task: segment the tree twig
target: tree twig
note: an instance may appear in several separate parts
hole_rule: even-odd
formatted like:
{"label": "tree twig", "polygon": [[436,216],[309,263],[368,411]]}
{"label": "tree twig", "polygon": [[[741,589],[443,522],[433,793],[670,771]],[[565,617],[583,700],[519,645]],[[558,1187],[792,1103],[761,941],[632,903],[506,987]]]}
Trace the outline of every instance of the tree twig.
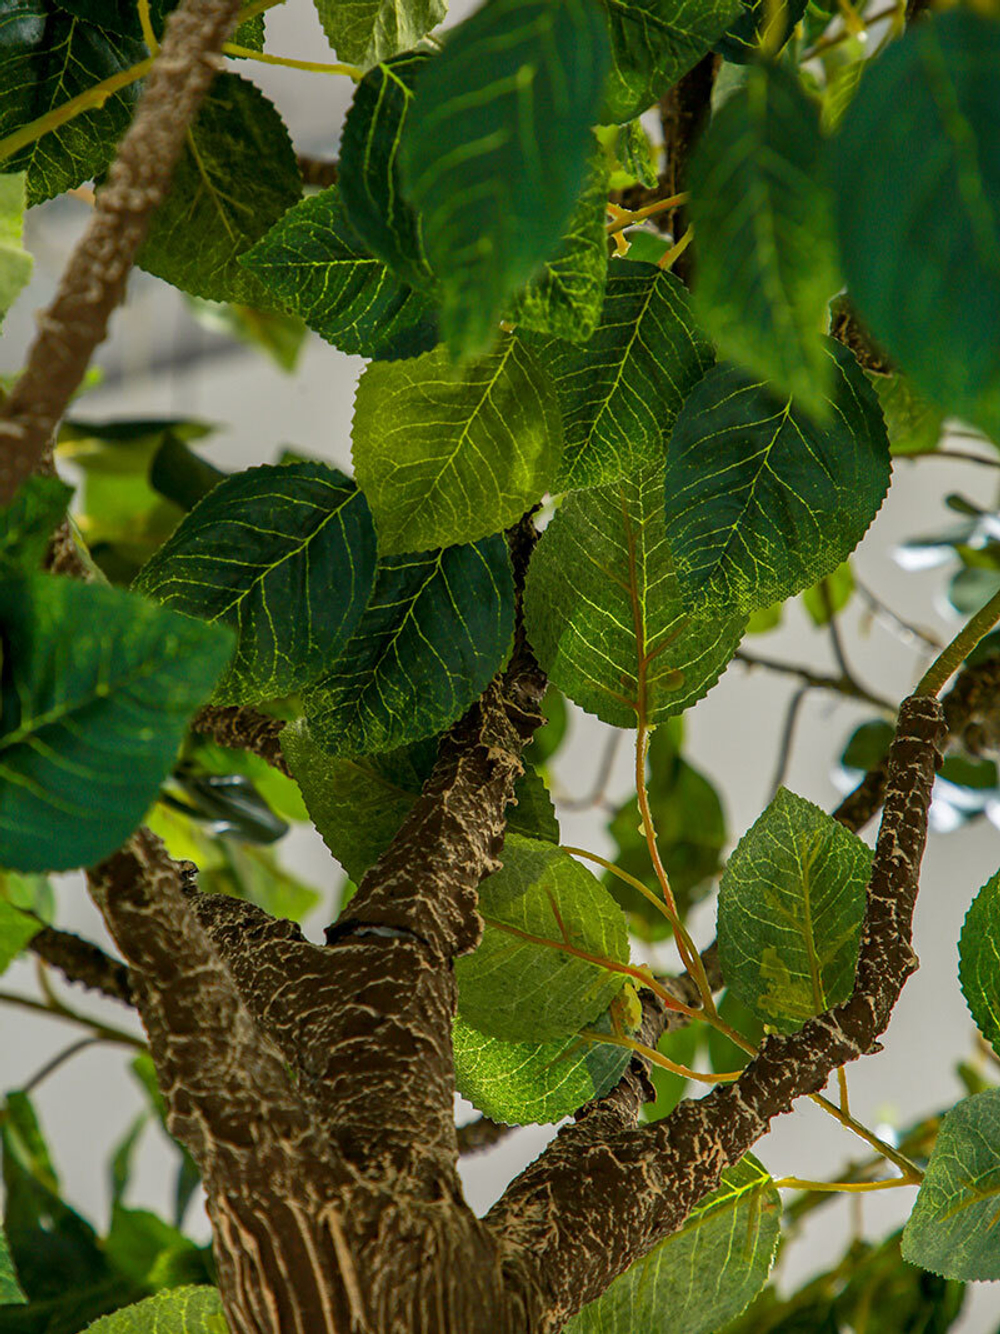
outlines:
{"label": "tree twig", "polygon": [[95,944],[71,932],[46,926],[33,937],[29,944],[31,951],[47,964],[60,970],[67,979],[127,1005],[134,1004],[133,990],[127,967],[124,963],[108,955]]}
{"label": "tree twig", "polygon": [[738,649],[733,659],[750,668],[760,668],[781,674],[794,676],[811,688],[823,689],[865,702],[889,713],[895,713],[895,704],[870,692],[848,675],[835,676],[817,671],[803,665],[788,663],[781,660],[759,655],[752,655]]}
{"label": "tree twig", "polygon": [[221,745],[233,749],[240,749],[253,752],[286,775],[292,776],[279,741],[285,724],[283,720],[261,713],[249,707],[206,706],[196,714],[190,725],[193,731],[209,736]]}
{"label": "tree twig", "polygon": [[792,694],[787,707],[778,752],[775,770],[770,789],[771,798],[775,795],[784,783],[790,760],[799,713],[806,697],[812,687],[808,684],[803,684]]}
{"label": "tree twig", "polygon": [[513,1126],[495,1122],[482,1115],[474,1120],[458,1127],[456,1133],[459,1153],[463,1156],[475,1154],[490,1148],[497,1144],[514,1130]]}

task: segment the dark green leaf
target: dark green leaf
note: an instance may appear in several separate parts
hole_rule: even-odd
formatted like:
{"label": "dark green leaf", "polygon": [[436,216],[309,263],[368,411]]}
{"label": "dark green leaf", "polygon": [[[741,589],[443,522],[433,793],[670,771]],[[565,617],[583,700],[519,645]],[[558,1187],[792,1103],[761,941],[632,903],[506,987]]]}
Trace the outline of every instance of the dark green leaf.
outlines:
{"label": "dark green leaf", "polygon": [[881,505],[889,483],[889,449],[882,417],[875,395],[849,350],[831,339],[825,345],[833,365],[834,389],[830,400],[831,424],[822,428],[788,400],[733,366],[717,366],[688,394],[667,447],[666,494],[667,531],[686,595],[701,602],[708,595],[748,610],[770,605],[830,575],[857,545]]}
{"label": "dark green leaf", "polygon": [[866,323],[922,391],[945,411],[961,415],[1000,441],[1000,118],[996,111],[996,72],[1000,58],[1000,25],[963,7],[913,27],[872,65],[844,119],[835,145],[834,164],[841,252],[849,288]]}
{"label": "dark green leaf", "polygon": [[27,479],[15,494],[11,503],[0,511],[0,561],[10,564],[24,571],[32,571],[41,565],[53,532],[64,516],[73,490],[55,477],[36,475]]}
{"label": "dark green leaf", "polygon": [[626,254],[619,257],[631,262],[658,265],[666,253],[670,250],[672,243],[668,235],[637,227],[630,230],[627,234],[629,248]]}
{"label": "dark green leaf", "polygon": [[556,386],[564,421],[565,441],[562,462],[556,481],[558,490],[598,485],[632,477],[642,466],[663,461],[666,439],[686,396],[714,362],[713,348],[695,325],[686,293],[677,279],[649,264],[613,265],[599,324],[594,334],[583,346],[557,338],[526,337],[526,341]]}
{"label": "dark green leaf", "polygon": [[[459,992],[459,1014],[466,1023],[491,1036],[514,1042],[543,1042],[572,1035],[603,1012],[623,986],[624,975],[539,941],[564,941],[593,957],[626,964],[630,955],[624,915],[598,880],[568,853],[547,843],[508,833],[502,853],[503,867],[479,885],[479,909],[487,925],[477,951],[454,962]],[[504,925],[539,939],[533,941],[501,929]]]}
{"label": "dark green leaf", "polygon": [[[66,13],[49,0],[0,0],[0,86],[5,90],[0,109],[0,139],[19,130],[102,81],[119,74],[147,56],[142,43],[114,33]],[[3,172],[26,172],[27,203],[32,206],[102,174],[115,154],[116,142],[127,128],[140,86],[133,83],[112,94],[102,106],[86,110],[7,158],[0,167]]]}
{"label": "dark green leaf", "polygon": [[[137,0],[55,0],[59,8],[120,35],[143,40],[142,26],[139,17]],[[265,15],[261,14],[239,25],[232,39],[233,43],[259,51],[263,49]],[[166,16],[179,5],[179,0],[149,0],[150,16],[154,32],[158,37],[162,36]]]}
{"label": "dark green leaf", "polygon": [[660,1328],[668,1312],[670,1334],[715,1334],[748,1304],[765,1282],[772,1265],[780,1231],[781,1200],[768,1172],[749,1154],[724,1172],[719,1187],[696,1206],[681,1229],[661,1241],[614,1282],[596,1302],[588,1304],[564,1326],[568,1334],[631,1334]]}
{"label": "dark green leaf", "polygon": [[807,1019],[847,999],[853,989],[859,938],[872,852],[862,841],[813,804],[782,788],[732,853],[721,879],[718,916],[719,959],[727,985],[765,1022],[784,1032],[794,1032]]}
{"label": "dark green leaf", "polygon": [[367,250],[387,265],[400,280],[415,288],[432,288],[434,281],[424,250],[421,217],[404,197],[397,160],[403,127],[412,102],[415,77],[431,57],[429,53],[412,51],[372,68],[359,85],[342,131],[339,165],[340,196],[348,223],[357,233]]}
{"label": "dark green leaf", "polygon": [[299,203],[243,258],[243,265],[288,309],[298,315],[324,339],[345,352],[386,360],[414,356],[432,349],[438,341],[436,312],[426,297],[400,282],[382,263],[363,249],[347,222],[337,185]]}
{"label": "dark green leaf", "polygon": [[774,54],[785,45],[808,7],[808,0],[784,0],[779,4],[773,4],[766,0],[743,0],[743,11],[714,47],[728,61],[739,64],[751,63],[760,56],[763,47]]}
{"label": "dark green leaf", "polygon": [[840,286],[835,245],[831,194],[826,181],[817,107],[804,95],[796,74],[781,65],[760,65],[749,68],[745,85],[715,114],[693,157],[690,170],[691,213],[699,242],[694,308],[721,355],[771,382],[775,391],[795,395],[797,408],[826,419],[830,412],[826,395],[835,375],[821,338],[829,300]]}
{"label": "dark green leaf", "polygon": [[852,734],[841,756],[841,762],[845,767],[865,771],[877,767],[885,758],[895,733],[893,725],[883,719],[874,719],[859,726]]}
{"label": "dark green leaf", "polygon": [[141,267],[193,295],[210,299],[267,307],[270,293],[239,260],[301,197],[301,178],[287,131],[277,111],[255,85],[235,74],[218,75],[188,132],[184,150],[173,173],[170,192],[155,213],[137,261]]}
{"label": "dark green leaf", "polygon": [[31,254],[23,248],[22,234],[25,205],[25,174],[19,173],[0,177],[0,323],[31,277],[33,262]]}
{"label": "dark green leaf", "polygon": [[367,367],[358,384],[353,429],[353,458],[356,476],[372,507],[382,555],[392,555],[478,540],[511,525],[547,491],[554,477],[562,447],[562,424],[554,393],[528,350],[509,333],[489,355],[454,366],[443,347],[416,359]]}
{"label": "dark green leaf", "polygon": [[343,755],[389,750],[437,733],[460,716],[486,686],[500,666],[510,646],[513,629],[513,578],[504,538],[494,536],[477,543],[405,556],[388,557],[379,564],[373,596],[351,640],[328,672],[303,694],[303,701],[311,735],[324,750]]}
{"label": "dark green leaf", "polygon": [[577,704],[615,726],[634,727],[639,713],[651,724],[683,711],[711,688],[734,653],[745,623],[745,616],[721,614],[717,606],[698,612],[685,610],[662,522],[662,471],[650,467],[630,479],[567,498],[546,530],[531,563],[524,600],[529,639],[551,679]]}
{"label": "dark green leaf", "polygon": [[322,24],[330,43],[341,60],[357,64],[365,68],[414,46],[445,17],[447,10],[446,0],[314,0]]}
{"label": "dark green leaf", "polygon": [[[616,1085],[626,1068],[632,1053],[614,1044],[595,1043],[576,1035],[547,1042],[510,1042],[478,1032],[459,1017],[454,1024],[453,1039],[456,1084],[459,1092],[492,1120],[508,1124],[555,1123]],[[611,1024],[606,1017],[588,1026],[592,1029],[611,1032]]]}
{"label": "dark green leaf", "polygon": [[244,704],[293,693],[314,680],[342,649],[362,616],[375,580],[375,537],[366,500],[354,483],[339,471],[319,462],[255,467],[227,478],[194,507],[173,535],[141,570],[134,588],[159,602],[205,621],[229,626],[237,635],[236,655],[212,696],[217,703]]}
{"label": "dark green leaf", "polygon": [[451,351],[465,356],[482,352],[495,340],[498,322],[513,297],[557,247],[585,181],[591,138],[589,128],[597,116],[609,56],[601,12],[593,0],[491,0],[450,33],[443,53],[422,70],[399,152],[410,199],[423,216],[425,249],[442,288],[442,330]]}
{"label": "dark green leaf", "polygon": [[964,1281],[1000,1279],[1000,1236],[996,1224],[1000,1186],[1000,1089],[994,1088],[960,1101],[943,1119],[913,1211],[903,1233],[902,1252],[907,1261],[945,1277]]}
{"label": "dark green leaf", "polygon": [[200,1248],[176,1229],[149,1211],[129,1209],[117,1203],[113,1209],[110,1229],[104,1241],[104,1249],[112,1265],[120,1272],[137,1284],[147,1287],[158,1287],[155,1276],[174,1264],[180,1263],[182,1256],[194,1257]]}
{"label": "dark green leaf", "polygon": [[[958,1318],[964,1305],[965,1290],[961,1284],[920,1270],[905,1261],[900,1252],[901,1232],[895,1232],[876,1247],[865,1247],[866,1254],[855,1244],[849,1280],[836,1298],[837,1334],[843,1329],[857,1330],[859,1334],[874,1334],[878,1321],[878,1334],[946,1334]],[[834,1280],[830,1287],[841,1286]]]}
{"label": "dark green leaf", "polygon": [[0,729],[0,823],[6,864],[25,871],[60,870],[91,864],[120,846],[141,820],[173,762],[189,718],[210,693],[232,650],[231,635],[109,587],[37,575],[0,582],[0,636],[4,643]]}
{"label": "dark green leaf", "polygon": [[532,761],[539,766],[544,765],[561,747],[566,737],[569,724],[567,704],[564,696],[558,689],[550,684],[542,701],[541,710],[545,721],[534,735],[530,753]]}
{"label": "dark green leaf", "polygon": [[0,1226],[0,1306],[25,1303],[27,1299],[17,1280],[10,1252],[3,1229]]}
{"label": "dark green leaf", "polygon": [[644,111],[701,59],[742,11],[739,0],[623,0],[602,0],[610,37],[612,57],[602,119],[623,122]]}
{"label": "dark green leaf", "polygon": [[558,248],[514,301],[509,318],[523,334],[525,330],[554,335],[580,343],[591,337],[599,321],[608,270],[608,249],[605,223],[608,187],[608,177],[603,152],[593,154],[587,181]]}
{"label": "dark green leaf", "polygon": [[223,1314],[220,1296],[214,1287],[192,1286],[161,1293],[104,1317],[88,1328],[86,1334],[160,1334],[161,1329],[165,1334],[227,1334],[228,1327]]}
{"label": "dark green leaf", "polygon": [[[643,1107],[643,1121],[650,1122],[662,1119],[672,1111],[685,1095],[689,1082],[685,1077],[652,1062],[649,1067],[650,1078],[656,1093],[655,1101]],[[693,1068],[704,1034],[702,1025],[694,1023],[662,1037],[657,1047],[658,1053],[679,1064]]]}
{"label": "dark green leaf", "polygon": [[962,616],[970,616],[981,609],[987,601],[1000,591],[1000,573],[995,569],[979,567],[971,567],[960,570],[951,581],[948,591],[948,597],[951,604]]}
{"label": "dark green leaf", "polygon": [[[756,1046],[763,1040],[764,1028],[760,1019],[743,1003],[732,989],[726,989],[718,1005],[719,1015],[729,1027]],[[707,1034],[709,1059],[712,1070],[717,1073],[726,1073],[742,1069],[751,1057],[725,1034],[713,1027],[708,1027]]]}
{"label": "dark green leaf", "polygon": [[1000,969],[996,966],[1000,953],[1000,871],[980,889],[966,916],[959,944],[959,975],[963,992],[973,1018],[984,1037],[1000,1055]]}
{"label": "dark green leaf", "polygon": [[636,181],[650,189],[654,188],[658,185],[657,152],[652,145],[640,119],[636,118],[627,122],[620,130],[617,145],[617,151],[622,168]]}

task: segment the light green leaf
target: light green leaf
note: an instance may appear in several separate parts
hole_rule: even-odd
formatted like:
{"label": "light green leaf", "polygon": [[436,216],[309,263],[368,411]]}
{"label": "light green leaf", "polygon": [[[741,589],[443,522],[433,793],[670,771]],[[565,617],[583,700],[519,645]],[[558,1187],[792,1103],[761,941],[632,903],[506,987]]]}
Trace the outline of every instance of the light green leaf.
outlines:
{"label": "light green leaf", "polygon": [[902,1252],[904,1259],[949,1279],[967,1280],[1000,1280],[1000,1231],[996,1225],[1000,1200],[1000,1089],[993,1088],[963,1100],[944,1116],[912,1213],[903,1233]]}
{"label": "light green leaf", "polygon": [[[489,1118],[505,1124],[555,1123],[611,1089],[620,1080],[632,1055],[628,1050],[612,1044],[594,1043],[575,1034],[548,1042],[510,1042],[483,1034],[458,1017],[452,1032],[457,1090]],[[605,1015],[589,1028],[610,1031],[611,1025]]]}
{"label": "light green leaf", "polygon": [[301,921],[318,906],[321,896],[318,890],[290,872],[280,864],[276,849],[227,840],[214,840],[216,856],[209,858],[209,864],[202,867],[198,882],[205,893],[221,893],[256,904],[273,917]]}
{"label": "light green leaf", "polygon": [[23,246],[22,236],[25,205],[25,174],[0,175],[0,323],[21,291],[29,281],[33,266],[33,257]]}
{"label": "light green leaf", "polygon": [[984,1038],[1000,1053],[1000,938],[1000,871],[980,889],[966,916],[959,943],[959,979],[971,1014]]}
{"label": "light green leaf", "polygon": [[407,286],[362,247],[346,219],[338,185],[304,200],[291,210],[240,261],[284,307],[299,316],[324,339],[344,352],[385,360],[419,355],[437,345],[437,314],[427,298]]}
{"label": "light green leaf", "polygon": [[835,245],[831,193],[825,179],[824,151],[816,105],[805,96],[796,74],[779,64],[751,66],[746,83],[714,116],[699,144],[690,167],[691,214],[698,239],[698,261],[694,296],[696,314],[724,357],[771,381],[776,391],[795,395],[797,407],[825,420],[830,415],[827,394],[835,372],[820,337],[827,320],[828,301],[840,286]]}
{"label": "light green leaf", "polygon": [[[47,0],[0,0],[0,85],[5,91],[0,107],[0,139],[12,134],[102,81],[119,74],[147,56],[146,48],[140,43],[58,10]],[[116,143],[128,126],[141,84],[130,84],[111,95],[100,107],[90,108],[24,147],[0,164],[3,173],[26,173],[27,203],[33,206],[102,174],[114,156]]]}
{"label": "light green leaf", "polygon": [[853,989],[859,940],[872,857],[870,848],[814,804],[782,788],[733,851],[720,882],[718,918],[719,960],[728,987],[765,1022],[784,1032],[795,1032],[804,1021],[847,999]]}
{"label": "light green leaf", "polygon": [[666,1238],[615,1280],[598,1300],[584,1307],[565,1327],[567,1334],[634,1334],[661,1328],[667,1318],[671,1334],[715,1334],[744,1308],[765,1283],[775,1255],[780,1229],[781,1201],[770,1175],[751,1154],[724,1172],[719,1187],[696,1206],[681,1229]]}
{"label": "light green leaf", "polygon": [[43,926],[42,922],[0,898],[0,974],[4,971]]}
{"label": "light green leaf", "polygon": [[[963,7],[912,28],[872,64],[845,116],[835,143],[833,163],[841,253],[850,293],[866,323],[920,390],[945,411],[968,419],[1000,442],[1000,118],[996,113],[996,73],[1000,59],[1000,24]],[[930,200],[946,201],[943,207],[928,208]],[[920,154],[912,153],[915,136],[919,137]]]}
{"label": "light green leaf", "polygon": [[474,544],[386,559],[379,564],[374,592],[355,633],[329,671],[302,695],[311,737],[324,749],[343,756],[389,750],[436,734],[458,718],[484,690],[509,651],[513,630],[513,578],[505,541],[497,535]]}
{"label": "light green leaf", "polygon": [[567,499],[550,522],[532,559],[526,587],[525,608],[529,640],[550,678],[577,704],[615,726],[634,728],[639,711],[651,724],[683,711],[710,690],[734,653],[747,618],[709,606],[697,611],[686,611],[662,523],[662,471],[650,467],[629,479]]}
{"label": "light green leaf", "polygon": [[902,455],[920,454],[937,448],[944,431],[944,414],[917,394],[907,377],[899,373],[888,376],[874,375],[869,377],[878,397],[883,414],[892,453]]}
{"label": "light green leaf", "polygon": [[835,615],[845,608],[853,595],[855,584],[852,568],[849,561],[845,561],[823,580],[802,593],[802,602],[813,624],[819,627],[829,624],[831,615]]}
{"label": "light green leaf", "polygon": [[602,0],[610,37],[612,57],[602,119],[624,123],[647,109],[705,55],[714,43],[741,12],[741,0]]}
{"label": "light green leaf", "polygon": [[597,958],[626,964],[630,955],[624,914],[598,880],[572,856],[551,844],[511,834],[506,838],[501,858],[504,866],[479,885],[479,909],[486,925],[477,951],[455,961],[459,1012],[464,1022],[491,1036],[517,1042],[544,1042],[573,1034],[604,1012],[624,983],[624,975],[546,944],[503,930],[504,925],[545,941],[566,943]]}
{"label": "light green leaf", "polygon": [[686,596],[701,603],[707,595],[749,610],[771,605],[831,574],[858,544],[882,503],[889,483],[889,447],[876,396],[850,352],[832,339],[824,344],[833,365],[830,425],[820,427],[790,399],[776,396],[768,386],[729,364],[712,369],[686,399],[668,443],[665,481],[667,531]]}
{"label": "light green leaf", "polygon": [[0,581],[0,636],[4,643],[0,729],[0,835],[5,863],[21,871],[63,870],[91,864],[116,849],[139,823],[171,767],[190,716],[209,695],[233,648],[231,635],[112,588],[43,575]]}
{"label": "light green leaf", "polygon": [[87,1328],[86,1334],[226,1334],[228,1327],[223,1314],[221,1301],[217,1288],[205,1286],[181,1287],[160,1293],[134,1305],[123,1308],[95,1322]]}
{"label": "light green leaf", "polygon": [[276,109],[253,83],[234,74],[218,75],[187,134],[185,148],[173,172],[170,191],[153,216],[147,237],[137,256],[139,266],[196,297],[268,307],[269,292],[239,260],[301,197],[301,178],[288,133]]}
{"label": "light green leaf", "polygon": [[414,46],[444,18],[447,12],[446,0],[314,0],[319,17],[331,45],[341,60],[366,68]]}
{"label": "light green leaf", "polygon": [[653,146],[639,118],[627,122],[620,130],[616,149],[622,168],[639,183],[652,190],[658,185],[657,152]]}
{"label": "light green leaf", "polygon": [[24,571],[32,571],[41,564],[53,532],[64,517],[72,489],[55,477],[35,475],[28,478],[20,487],[9,505],[0,510],[0,561],[11,564]]}
{"label": "light green leaf", "polygon": [[557,247],[583,187],[592,143],[590,129],[597,116],[609,56],[601,12],[594,0],[490,0],[450,33],[443,53],[421,71],[399,154],[410,198],[423,217],[426,252],[442,288],[442,330],[451,351],[469,356],[484,351],[495,339],[498,322],[513,297]]}
{"label": "light green leaf", "polygon": [[586,342],[592,335],[599,321],[608,270],[608,248],[605,222],[608,188],[608,174],[603,152],[599,151],[592,156],[587,183],[571,215],[567,229],[557,249],[523,291],[515,299],[509,317],[521,332],[527,330],[554,335],[576,342]]}
{"label": "light green leaf", "polygon": [[346,118],[341,139],[338,183],[346,218],[370,253],[386,263],[399,279],[416,288],[433,287],[435,281],[425,254],[420,216],[404,197],[397,160],[403,127],[413,100],[413,88],[418,73],[431,58],[428,52],[411,51],[375,67],[361,80]]}
{"label": "light green leaf", "polygon": [[340,652],[360,620],[375,580],[375,536],[365,498],[349,478],[320,462],[259,466],[226,478],[198,503],[167,542],[141,570],[134,586],[138,591],[189,616],[231,627],[237,634],[237,652],[213,697],[217,703],[244,704],[293,693],[313,680]]}
{"label": "light green leaf", "polygon": [[17,1280],[10,1252],[2,1226],[0,1226],[0,1306],[26,1303],[27,1299]]}
{"label": "light green leaf", "polygon": [[442,347],[417,359],[367,367],[358,384],[353,429],[353,458],[356,476],[372,507],[382,554],[391,555],[478,540],[514,523],[550,487],[562,449],[562,425],[554,394],[530,354],[513,335],[505,335],[491,354],[456,367]]}
{"label": "light green leaf", "polygon": [[559,338],[523,337],[555,384],[564,421],[565,447],[556,483],[558,490],[601,485],[632,476],[644,465],[663,461],[665,442],[686,395],[715,361],[711,345],[695,324],[687,295],[679,280],[649,263],[612,266],[599,323],[591,339],[581,347]]}

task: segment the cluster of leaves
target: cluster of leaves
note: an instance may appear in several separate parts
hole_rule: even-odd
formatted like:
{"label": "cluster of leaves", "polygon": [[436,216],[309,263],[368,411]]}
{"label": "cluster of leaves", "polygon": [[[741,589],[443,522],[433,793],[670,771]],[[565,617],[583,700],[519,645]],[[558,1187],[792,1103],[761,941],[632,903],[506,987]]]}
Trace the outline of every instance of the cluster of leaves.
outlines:
{"label": "cluster of leaves", "polygon": [[[491,0],[433,44],[422,40],[444,15],[437,1],[316,3],[337,57],[360,65],[334,186],[304,197],[295,153],[278,111],[243,74],[217,76],[138,261],[289,361],[304,324],[342,352],[364,356],[352,433],[354,477],[300,454],[226,476],[191,448],[208,430],[194,421],[66,422],[58,447],[83,473],[73,512],[100,576],[85,585],[41,572],[46,546],[70,499],[62,482],[35,477],[0,516],[0,825],[4,864],[24,877],[91,864],[117,848],[144,818],[202,868],[202,887],[245,894],[279,915],[303,916],[316,897],[279,867],[270,849],[290,820],[310,819],[354,882],[392,841],[433,765],[439,737],[483,691],[510,653],[519,601],[504,531],[547,496],[559,498],[531,561],[519,602],[530,641],[554,688],[607,725],[654,734],[648,795],[681,910],[709,892],[728,839],[714,788],[682,758],[680,716],[715,686],[747,629],[773,625],[785,600],[824,584],[806,605],[820,623],[851,595],[849,561],[889,488],[891,455],[935,448],[947,412],[1000,441],[997,22],[962,8],[921,23],[870,61],[810,56],[831,15],[819,5],[707,0]],[[659,893],[629,802],[610,825],[629,883],[600,880],[565,851],[541,767],[559,726],[553,716],[518,787],[501,869],[482,885],[483,944],[457,965],[456,1078],[460,1092],[499,1122],[554,1122],[615,1085],[630,1055],[630,935],[663,936],[666,919],[634,885]],[[797,1027],[851,994],[870,859],[867,847],[812,804],[782,789],[730,855],[718,893],[724,1018],[750,1040]],[[23,208],[103,175],[128,120],[148,54],[137,7],[126,0],[0,0],[0,317],[31,269],[19,239]],[[12,1094],[3,1124],[9,1251],[0,1244],[0,1302],[24,1330],[57,1330],[157,1290],[212,1277],[172,1224],[131,1218],[120,1202],[131,1141],[118,1156],[112,1231],[103,1242],[64,1204],[28,1101]],[[572,1321],[577,1332],[652,1327],[667,1309],[677,1334],[710,1334],[738,1315],[767,1280],[779,1233],[779,1195],[765,1169],[746,1157],[689,1219]],[[713,49],[729,70],[688,172],[698,267],[691,292],[640,242],[611,259],[605,218],[611,167],[655,181],[638,116]],[[905,1259],[952,1280],[1000,1278],[992,1209],[1000,1175],[1000,1090],[985,1088],[945,1116],[901,1248]],[[998,1052],[1000,895],[994,878],[974,902],[961,943],[962,985],[980,1031]],[[281,743],[295,782],[190,735],[191,717],[204,702],[262,708],[287,719]],[[97,1329],[222,1328],[213,1293],[183,1289]],[[58,1325],[45,1312],[77,1279],[66,1269],[55,1294],[36,1232],[52,1217],[100,1292]],[[694,1024],[662,1045],[683,1067],[705,1049],[716,1073],[746,1059],[719,1031]],[[0,963],[15,957],[42,923],[24,892],[0,898]],[[117,89],[71,118],[51,117],[69,99],[110,77]],[[850,331],[853,313],[828,307],[843,284],[886,354]],[[681,1076],[657,1070],[662,1115],[683,1092]],[[259,17],[236,38],[251,53],[265,40]],[[855,1277],[885,1273],[882,1251],[859,1261]],[[154,32],[171,5],[151,5]]]}

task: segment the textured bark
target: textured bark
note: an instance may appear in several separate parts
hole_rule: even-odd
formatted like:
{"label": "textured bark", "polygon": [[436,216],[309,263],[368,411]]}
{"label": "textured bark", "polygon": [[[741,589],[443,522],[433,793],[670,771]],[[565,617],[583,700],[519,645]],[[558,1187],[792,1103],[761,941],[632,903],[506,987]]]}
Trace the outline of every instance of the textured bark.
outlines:
{"label": "textured bark", "polygon": [[41,463],[72,394],[79,386],[94,349],[106,336],[108,320],[124,294],[126,280],[152,214],[167,193],[173,169],[182,149],[186,129],[216,73],[215,57],[235,24],[241,0],[184,0],[169,20],[161,49],[152,69],[133,121],[121,143],[104,188],[98,194],[93,215],[64,272],[54,302],[39,317],[39,330],[22,374],[0,411],[0,505],[8,504],[17,488]]}
{"label": "textured bark", "polygon": [[106,954],[96,945],[70,932],[46,926],[32,938],[29,949],[47,964],[60,970],[67,979],[127,1005],[134,1004],[133,990],[127,967],[122,963]]}
{"label": "textured bark", "polygon": [[280,742],[284,721],[245,707],[229,707],[205,706],[194,718],[191,725],[193,730],[210,737],[220,744],[229,748],[248,750],[258,755],[286,775],[291,776]]}

